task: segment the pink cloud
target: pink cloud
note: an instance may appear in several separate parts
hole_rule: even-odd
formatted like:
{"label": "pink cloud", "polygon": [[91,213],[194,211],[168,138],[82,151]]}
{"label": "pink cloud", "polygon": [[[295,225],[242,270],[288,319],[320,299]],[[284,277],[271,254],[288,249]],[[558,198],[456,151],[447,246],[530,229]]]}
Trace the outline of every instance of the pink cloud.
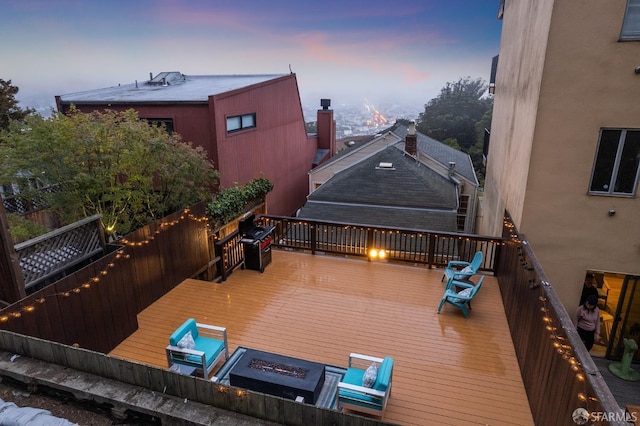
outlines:
{"label": "pink cloud", "polygon": [[307,55],[319,61],[337,64],[343,64],[347,62],[348,57],[339,49],[330,47],[328,41],[330,37],[327,33],[319,32],[302,34],[296,39],[296,43],[300,45]]}
{"label": "pink cloud", "polygon": [[428,72],[416,69],[413,65],[407,63],[403,63],[400,68],[404,76],[404,79],[407,83],[412,84],[420,83],[428,80],[432,76]]}

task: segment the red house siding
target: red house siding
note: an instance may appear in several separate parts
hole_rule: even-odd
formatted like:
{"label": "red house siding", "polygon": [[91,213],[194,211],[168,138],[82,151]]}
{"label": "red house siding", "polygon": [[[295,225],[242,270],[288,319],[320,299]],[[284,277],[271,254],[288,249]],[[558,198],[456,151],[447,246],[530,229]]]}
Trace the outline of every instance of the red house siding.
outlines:
{"label": "red house siding", "polygon": [[[134,108],[142,119],[172,119],[175,130],[185,141],[204,148],[220,174],[220,182],[222,189],[245,184],[255,178],[264,177],[274,183],[274,188],[267,198],[268,213],[276,215],[291,215],[305,203],[308,192],[308,174],[318,147],[318,137],[307,138],[295,73],[271,80],[224,93],[209,96],[208,102],[168,102],[156,103],[132,102],[116,104],[83,103],[75,106],[83,112],[108,109],[119,111]],[[228,134],[226,130],[226,117],[251,113],[256,113],[256,127]],[[57,96],[58,109],[66,113],[71,105],[62,103]],[[335,129],[335,125],[326,131],[333,132],[335,141]],[[322,133],[319,124],[317,132]]]}
{"label": "red house siding", "polygon": [[[269,213],[279,215],[290,215],[304,204],[308,190],[308,172],[311,168],[317,147],[317,139],[307,139],[302,110],[300,103],[295,75],[290,75],[269,82],[211,97],[215,116],[212,121],[221,124],[216,130],[217,145],[219,158],[224,159],[219,166],[222,187],[229,187],[237,183],[241,184],[260,177],[267,177],[274,185],[274,189],[268,196],[267,202]],[[228,134],[226,130],[226,117],[248,113],[256,113],[256,128]]]}

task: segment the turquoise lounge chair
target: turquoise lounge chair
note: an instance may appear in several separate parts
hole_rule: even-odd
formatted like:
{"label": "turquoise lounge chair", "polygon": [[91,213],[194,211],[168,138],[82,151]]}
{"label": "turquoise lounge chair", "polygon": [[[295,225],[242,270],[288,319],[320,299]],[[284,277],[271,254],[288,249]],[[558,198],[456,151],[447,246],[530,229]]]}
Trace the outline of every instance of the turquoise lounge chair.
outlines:
{"label": "turquoise lounge chair", "polygon": [[[452,287],[451,289],[446,289],[438,308],[437,313],[439,314],[444,304],[449,303],[461,309],[466,319],[469,318],[469,313],[471,300],[475,297],[483,282],[484,276],[481,276],[477,284],[474,285],[473,283],[454,280],[451,281]],[[464,288],[460,291],[456,292],[453,288]]]}
{"label": "turquoise lounge chair", "polygon": [[447,288],[449,288],[452,279],[459,280],[467,280],[477,273],[482,265],[483,259],[483,253],[479,251],[475,253],[475,254],[471,262],[461,261],[449,261],[441,281],[447,278]]}

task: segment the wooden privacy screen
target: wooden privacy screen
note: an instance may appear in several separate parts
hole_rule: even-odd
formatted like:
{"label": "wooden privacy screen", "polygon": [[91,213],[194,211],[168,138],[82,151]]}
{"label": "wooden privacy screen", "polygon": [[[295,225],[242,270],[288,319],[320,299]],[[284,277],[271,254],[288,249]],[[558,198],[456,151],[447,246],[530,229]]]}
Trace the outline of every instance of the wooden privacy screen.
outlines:
{"label": "wooden privacy screen", "polygon": [[0,328],[43,339],[107,353],[137,329],[137,314],[186,278],[190,277],[208,263],[207,221],[204,215],[204,204],[200,203],[184,211],[177,212],[125,236],[111,247],[112,251],[97,261],[41,290],[0,311]]}

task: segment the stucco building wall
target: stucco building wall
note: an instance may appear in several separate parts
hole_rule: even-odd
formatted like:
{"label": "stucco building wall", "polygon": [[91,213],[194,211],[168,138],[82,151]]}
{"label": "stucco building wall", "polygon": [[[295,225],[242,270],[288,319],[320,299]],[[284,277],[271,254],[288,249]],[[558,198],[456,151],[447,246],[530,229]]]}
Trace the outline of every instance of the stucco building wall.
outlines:
{"label": "stucco building wall", "polygon": [[[498,70],[481,232],[497,235],[500,229],[501,216],[505,208],[511,213],[517,226],[527,237],[551,282],[567,309],[571,311],[577,306],[586,269],[635,274],[640,274],[640,227],[636,225],[640,203],[637,197],[589,195],[588,190],[601,127],[640,128],[640,76],[633,71],[640,63],[640,42],[618,42],[627,0],[573,2],[532,0],[525,2],[506,2]],[[615,216],[609,216],[609,210],[616,210]]]}

